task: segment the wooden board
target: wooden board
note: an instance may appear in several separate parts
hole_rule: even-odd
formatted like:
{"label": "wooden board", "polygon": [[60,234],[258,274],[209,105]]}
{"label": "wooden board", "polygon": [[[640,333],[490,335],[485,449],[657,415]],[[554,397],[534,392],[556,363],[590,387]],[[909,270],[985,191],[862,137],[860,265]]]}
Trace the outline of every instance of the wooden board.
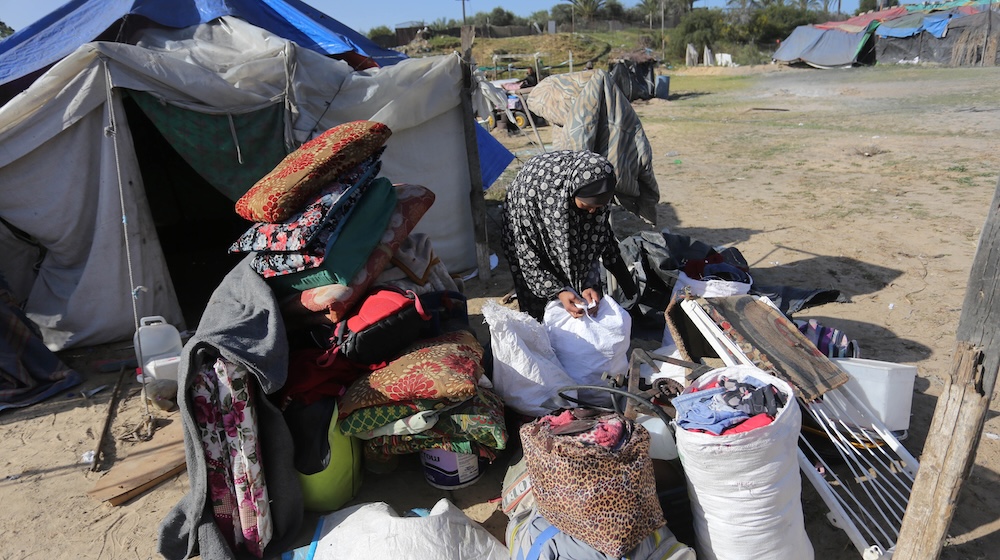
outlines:
{"label": "wooden board", "polygon": [[159,427],[150,441],[140,443],[131,448],[126,458],[112,468],[106,475],[102,477],[88,493],[92,497],[116,506],[138,496],[162,482],[186,469],[182,426],[179,416],[174,416],[168,423]]}

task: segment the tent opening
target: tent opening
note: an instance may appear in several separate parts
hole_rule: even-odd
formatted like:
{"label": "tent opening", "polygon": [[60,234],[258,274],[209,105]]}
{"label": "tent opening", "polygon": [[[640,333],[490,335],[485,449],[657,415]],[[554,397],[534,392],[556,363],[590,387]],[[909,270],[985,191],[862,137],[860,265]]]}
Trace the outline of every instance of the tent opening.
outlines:
{"label": "tent opening", "polygon": [[[227,273],[242,259],[242,255],[228,253],[228,248],[251,224],[234,212],[234,203],[194,170],[160,132],[136,101],[134,93],[124,98],[127,117],[145,188],[145,192],[164,256],[185,321],[190,328],[196,326],[212,293]],[[254,154],[247,154],[249,160]]]}

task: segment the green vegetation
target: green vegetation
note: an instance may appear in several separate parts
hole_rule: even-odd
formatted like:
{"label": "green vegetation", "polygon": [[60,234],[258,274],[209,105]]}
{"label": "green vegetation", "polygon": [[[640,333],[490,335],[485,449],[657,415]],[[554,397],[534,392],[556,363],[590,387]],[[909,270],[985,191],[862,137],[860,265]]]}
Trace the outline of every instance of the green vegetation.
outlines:
{"label": "green vegetation", "polygon": [[[571,29],[570,35],[582,35],[607,44],[613,49],[637,50],[648,49],[667,65],[679,65],[684,63],[687,46],[692,44],[700,54],[707,47],[716,52],[731,53],[736,64],[747,65],[767,63],[778,46],[797,26],[847,18],[849,14],[837,14],[831,11],[835,6],[832,0],[728,0],[727,9],[713,8],[694,8],[694,0],[635,0],[635,5],[626,8],[619,0],[561,0],[549,8],[521,16],[499,7],[466,17],[464,23],[481,28],[486,27],[521,26],[543,31],[551,20],[562,30]],[[442,18],[427,25],[433,36],[456,35],[464,21]],[[443,40],[430,44],[431,54],[454,50],[452,42]],[[508,47],[497,47],[506,53],[535,52],[512,45]],[[369,33],[369,37],[376,33],[384,34],[385,29],[379,27]],[[608,32],[603,30],[622,27],[624,31]],[[888,5],[896,5],[899,0],[888,0]]]}

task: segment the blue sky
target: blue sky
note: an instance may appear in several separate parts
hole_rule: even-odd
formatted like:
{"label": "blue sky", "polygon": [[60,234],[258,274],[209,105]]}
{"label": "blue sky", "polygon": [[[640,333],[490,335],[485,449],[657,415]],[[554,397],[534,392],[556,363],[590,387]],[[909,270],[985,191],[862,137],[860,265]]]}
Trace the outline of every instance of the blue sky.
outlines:
{"label": "blue sky", "polygon": [[[359,2],[355,0],[303,0],[309,4],[356,30],[365,31],[382,24],[392,28],[399,24],[414,21],[432,22],[441,18],[462,20],[463,0],[372,0]],[[63,4],[67,0],[0,0],[0,20],[16,30],[22,29]],[[479,12],[488,12],[499,6],[519,16],[527,16],[534,12],[558,4],[559,0],[464,0],[465,13],[470,16]],[[721,7],[725,5],[725,0],[696,0],[695,7]],[[841,9],[849,14],[858,8],[858,0],[842,0]],[[637,4],[638,0],[619,0],[626,8]]]}

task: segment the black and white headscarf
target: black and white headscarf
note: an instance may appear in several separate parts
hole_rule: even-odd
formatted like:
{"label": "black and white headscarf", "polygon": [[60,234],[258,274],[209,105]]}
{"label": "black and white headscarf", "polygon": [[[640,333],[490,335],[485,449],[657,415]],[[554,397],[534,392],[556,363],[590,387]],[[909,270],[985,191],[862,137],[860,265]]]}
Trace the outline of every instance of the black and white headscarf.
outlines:
{"label": "black and white headscarf", "polygon": [[593,152],[564,150],[535,156],[525,164],[507,190],[503,227],[503,242],[505,255],[510,265],[521,310],[540,320],[546,303],[556,298],[560,291],[571,287],[578,295],[588,288],[601,289],[599,261],[603,256],[606,265],[620,258],[609,223],[609,211],[607,205],[592,214],[576,207],[573,194],[586,186],[605,179],[606,189],[614,189],[614,168],[606,158]]}

